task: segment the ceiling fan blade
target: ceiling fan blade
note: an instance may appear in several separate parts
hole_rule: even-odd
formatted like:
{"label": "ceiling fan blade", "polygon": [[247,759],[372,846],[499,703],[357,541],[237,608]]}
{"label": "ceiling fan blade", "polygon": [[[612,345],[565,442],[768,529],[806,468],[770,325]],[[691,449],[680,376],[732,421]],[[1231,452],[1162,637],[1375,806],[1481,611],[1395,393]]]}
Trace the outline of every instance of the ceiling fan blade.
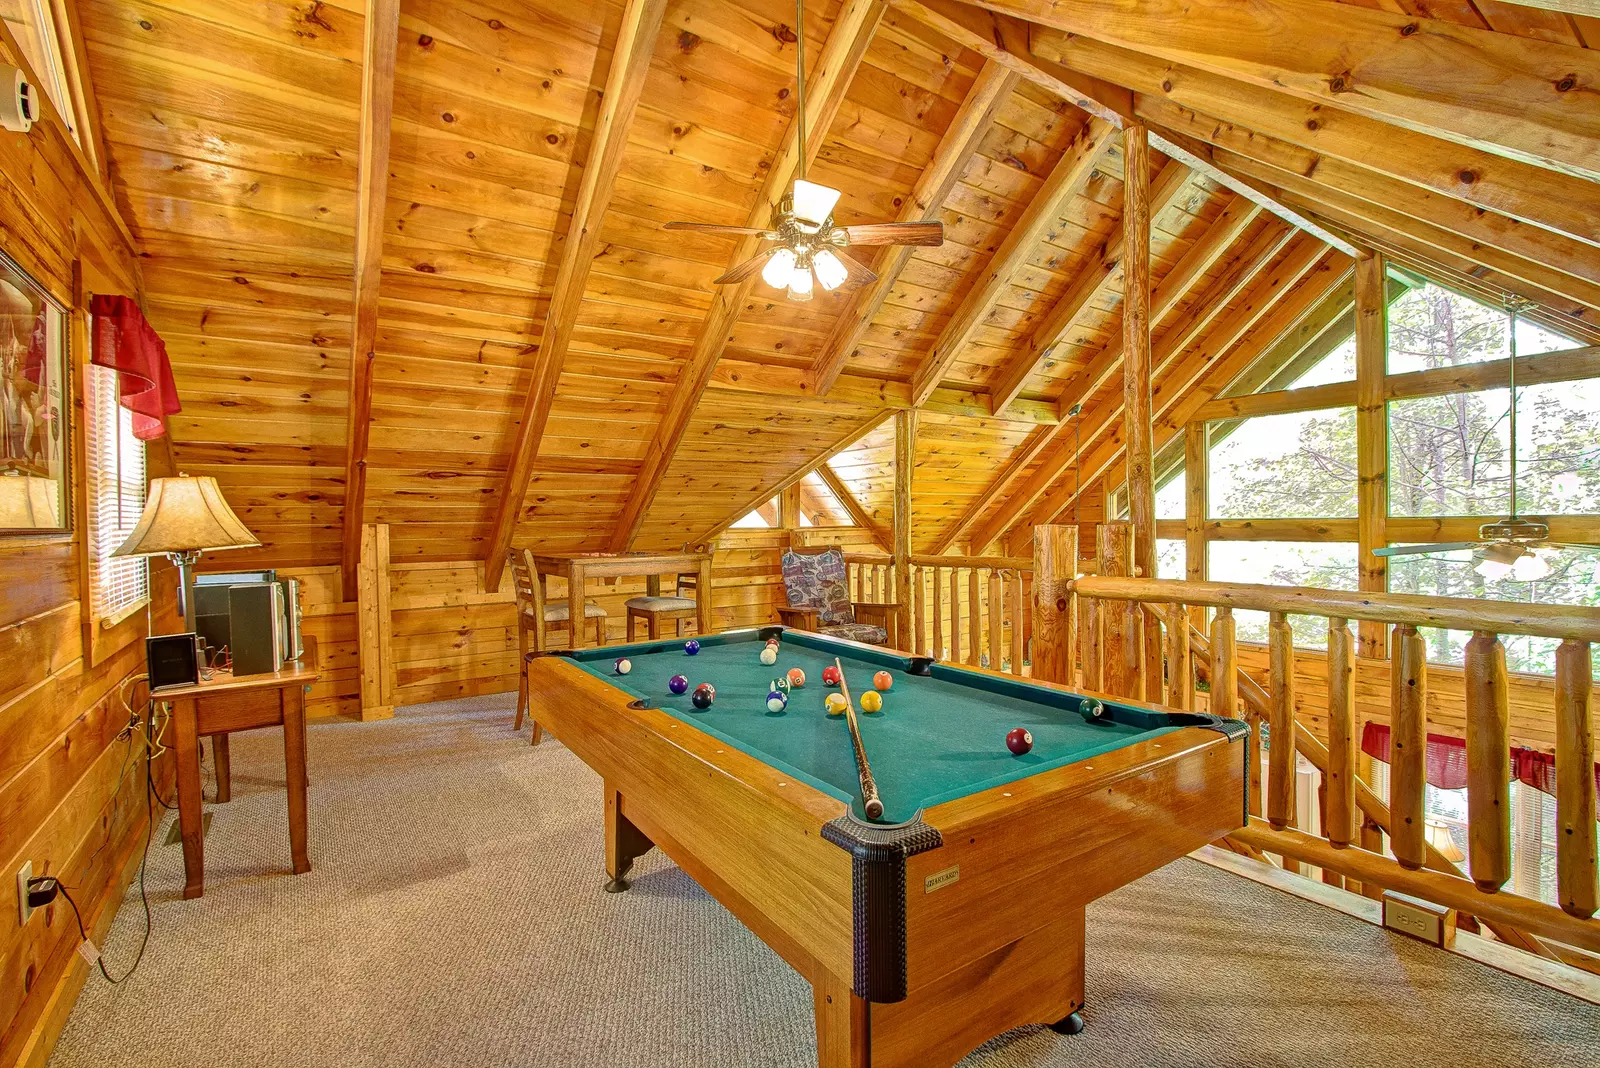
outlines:
{"label": "ceiling fan blade", "polygon": [[942,245],[944,240],[942,223],[936,222],[918,223],[888,223],[855,225],[841,228],[851,245],[894,245],[936,247]]}
{"label": "ceiling fan blade", "polygon": [[762,251],[737,265],[712,281],[718,285],[740,283],[752,277],[760,271],[781,246],[777,246]]}
{"label": "ceiling fan blade", "polygon": [[750,236],[774,237],[778,236],[767,229],[749,227],[681,221],[672,221],[663,224],[665,229],[737,236]]}
{"label": "ceiling fan blade", "polygon": [[1372,549],[1372,555],[1382,557],[1405,556],[1474,549],[1480,548],[1484,543],[1475,542],[1437,543],[1386,547]]}
{"label": "ceiling fan blade", "polygon": [[846,281],[841,288],[848,289],[853,289],[869,284],[879,278],[876,273],[842,251],[837,249],[832,252],[845,267],[848,273]]}

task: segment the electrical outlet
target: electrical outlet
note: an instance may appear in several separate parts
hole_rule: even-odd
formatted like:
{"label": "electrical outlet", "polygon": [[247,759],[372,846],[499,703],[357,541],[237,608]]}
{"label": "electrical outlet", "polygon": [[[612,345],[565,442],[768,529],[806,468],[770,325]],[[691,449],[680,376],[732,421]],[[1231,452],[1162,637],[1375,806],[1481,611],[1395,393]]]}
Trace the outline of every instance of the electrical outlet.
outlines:
{"label": "electrical outlet", "polygon": [[29,889],[28,885],[33,876],[33,870],[31,861],[26,861],[17,872],[17,881],[19,920],[20,925],[26,925],[34,908],[29,903]]}

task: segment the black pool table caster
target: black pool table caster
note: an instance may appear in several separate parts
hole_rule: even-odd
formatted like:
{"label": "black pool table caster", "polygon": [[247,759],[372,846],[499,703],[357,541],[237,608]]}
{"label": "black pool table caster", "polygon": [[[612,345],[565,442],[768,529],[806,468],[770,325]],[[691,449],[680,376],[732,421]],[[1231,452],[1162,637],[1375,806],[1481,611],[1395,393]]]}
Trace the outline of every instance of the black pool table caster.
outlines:
{"label": "black pool table caster", "polygon": [[1071,1036],[1079,1034],[1084,1030],[1085,1022],[1080,1012],[1075,1011],[1060,1020],[1048,1025],[1051,1030],[1059,1034]]}

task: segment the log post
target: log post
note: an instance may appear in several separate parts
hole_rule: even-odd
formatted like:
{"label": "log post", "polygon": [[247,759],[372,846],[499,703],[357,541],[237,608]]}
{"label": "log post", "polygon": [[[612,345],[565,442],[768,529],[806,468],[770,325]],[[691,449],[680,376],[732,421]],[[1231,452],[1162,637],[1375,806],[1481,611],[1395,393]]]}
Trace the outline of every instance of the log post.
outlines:
{"label": "log post", "polygon": [[1269,710],[1270,744],[1267,801],[1267,818],[1275,830],[1296,824],[1296,769],[1297,763],[1293,639],[1292,629],[1284,613],[1272,612],[1269,626]]}
{"label": "log post", "polygon": [[990,669],[1001,672],[1004,660],[1004,581],[999,568],[991,568],[989,576],[988,604]]}
{"label": "log post", "polygon": [[960,569],[953,566],[950,570],[949,594],[950,598],[950,663],[962,663],[961,644]]}
{"label": "log post", "polygon": [[[1101,637],[1101,667],[1105,692],[1123,697],[1141,696],[1142,690],[1138,676],[1129,670],[1131,664],[1136,664],[1139,656],[1138,636],[1130,631],[1130,615],[1122,602],[1099,605]],[[1132,526],[1126,522],[1104,522],[1097,527],[1098,574],[1106,576],[1127,576],[1132,574],[1131,548]],[[1141,612],[1136,603],[1134,610]]]}
{"label": "log post", "polygon": [[1034,527],[1033,638],[1033,678],[1047,682],[1071,684],[1073,652],[1070,645],[1072,635],[1073,583],[1077,575],[1078,551],[1078,527],[1071,525],[1039,525]]}
{"label": "log post", "polygon": [[[914,408],[896,410],[894,418],[895,438],[895,455],[892,512],[892,557],[894,601],[899,607],[895,617],[902,631],[910,625],[911,601],[911,535],[913,515],[912,487],[915,463],[917,412]],[[902,633],[896,647],[905,649],[911,646]]]}
{"label": "log post", "polygon": [[1391,668],[1391,849],[1402,866],[1416,871],[1424,866],[1427,854],[1425,809],[1427,729],[1426,712],[1427,676],[1425,643],[1414,625],[1401,623],[1395,627]]}
{"label": "log post", "polygon": [[930,593],[932,601],[932,618],[933,646],[930,654],[937,659],[944,659],[944,635],[942,605],[943,590],[941,584],[941,568],[936,566],[931,569]]}
{"label": "log post", "polygon": [[969,663],[973,666],[981,666],[983,651],[983,634],[982,587],[978,567],[972,567],[968,573]]}
{"label": "log post", "polygon": [[1597,911],[1597,867],[1595,758],[1591,708],[1592,656],[1589,644],[1570,638],[1558,646],[1555,673],[1558,854],[1557,871],[1559,902],[1565,913],[1581,918],[1592,916]]}
{"label": "log post", "polygon": [[[1012,673],[1020,678],[1023,674],[1023,668],[1026,655],[1026,628],[1025,621],[1029,615],[1025,593],[1025,580],[1023,572],[1016,572],[1012,589],[1012,637],[1011,641],[1012,655]],[[1070,658],[1070,638],[1062,643]]]}
{"label": "log post", "polygon": [[1329,758],[1324,783],[1326,788],[1325,835],[1335,847],[1344,848],[1350,845],[1356,830],[1357,739],[1355,733],[1354,638],[1346,620],[1332,617],[1329,621],[1327,649],[1328,673]]}
{"label": "log post", "polygon": [[[1186,499],[1185,527],[1186,577],[1190,582],[1204,582],[1208,577],[1207,540],[1205,525],[1208,500],[1208,424],[1200,420],[1188,424],[1185,430],[1185,465]],[[1197,606],[1190,610],[1190,619],[1194,626],[1205,629],[1205,608]]]}
{"label": "log post", "polygon": [[1504,646],[1494,632],[1476,631],[1466,646],[1464,666],[1468,776],[1468,826],[1471,876],[1481,890],[1495,893],[1511,876],[1511,823],[1508,684]]}
{"label": "log post", "polygon": [[[1378,593],[1387,591],[1387,558],[1374,556],[1370,550],[1387,546],[1388,482],[1388,436],[1385,393],[1387,333],[1387,287],[1384,257],[1369,252],[1356,259],[1354,288],[1356,319],[1357,442],[1359,590]],[[1383,655],[1384,624],[1364,621],[1359,626],[1361,654],[1375,659]]]}
{"label": "log post", "polygon": [[1190,624],[1187,609],[1180,603],[1173,603],[1165,613],[1165,655],[1167,671],[1167,704],[1182,710],[1192,710],[1194,703],[1194,686],[1192,676],[1192,660],[1189,635]]}
{"label": "log post", "polygon": [[906,647],[908,651],[917,654],[925,653],[925,605],[923,568],[912,567],[911,572],[911,596],[912,600],[911,623],[911,641]]}

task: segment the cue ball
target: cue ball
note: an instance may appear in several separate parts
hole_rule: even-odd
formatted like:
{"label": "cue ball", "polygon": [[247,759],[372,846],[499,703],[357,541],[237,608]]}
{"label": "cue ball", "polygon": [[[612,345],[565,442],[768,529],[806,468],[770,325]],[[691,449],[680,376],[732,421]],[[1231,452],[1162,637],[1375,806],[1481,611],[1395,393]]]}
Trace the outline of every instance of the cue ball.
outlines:
{"label": "cue ball", "polygon": [[1006,745],[1012,753],[1019,756],[1030,752],[1033,746],[1033,739],[1031,733],[1024,728],[1019,727],[1010,730],[1006,736]]}
{"label": "cue ball", "polygon": [[841,675],[839,669],[833,666],[824,667],[822,674],[822,680],[826,686],[835,686],[839,685]]}
{"label": "cue ball", "polygon": [[701,648],[699,640],[691,639],[684,644],[685,653],[690,656],[697,655]]}
{"label": "cue ball", "polygon": [[860,699],[860,706],[862,711],[868,713],[880,712],[883,707],[883,697],[877,690],[864,692]]}
{"label": "cue ball", "polygon": [[878,671],[873,678],[873,684],[876,689],[880,691],[887,691],[891,689],[893,680],[891,674],[887,671]]}
{"label": "cue ball", "polygon": [[842,693],[832,693],[827,696],[826,703],[826,710],[829,716],[836,716],[843,715],[847,706],[847,702]]}
{"label": "cue ball", "polygon": [[790,669],[787,673],[787,677],[793,688],[802,688],[805,684],[806,679],[804,671],[800,668],[796,667]]}
{"label": "cue ball", "polygon": [[695,689],[692,695],[692,704],[699,709],[705,709],[710,707],[715,699],[715,691],[710,683],[701,683]]}
{"label": "cue ball", "polygon": [[688,682],[687,678],[681,675],[674,675],[669,680],[668,684],[670,691],[674,694],[680,695],[686,692],[688,688]]}
{"label": "cue ball", "polygon": [[781,691],[774,689],[768,693],[766,700],[766,706],[769,712],[776,713],[781,713],[785,711],[788,700],[787,696]]}
{"label": "cue ball", "polygon": [[771,665],[775,664],[778,656],[776,649],[770,646],[763,648],[759,655],[760,662],[764,665]]}
{"label": "cue ball", "polygon": [[615,673],[619,675],[625,675],[631,672],[632,666],[631,661],[626,658],[618,658],[614,664]]}

